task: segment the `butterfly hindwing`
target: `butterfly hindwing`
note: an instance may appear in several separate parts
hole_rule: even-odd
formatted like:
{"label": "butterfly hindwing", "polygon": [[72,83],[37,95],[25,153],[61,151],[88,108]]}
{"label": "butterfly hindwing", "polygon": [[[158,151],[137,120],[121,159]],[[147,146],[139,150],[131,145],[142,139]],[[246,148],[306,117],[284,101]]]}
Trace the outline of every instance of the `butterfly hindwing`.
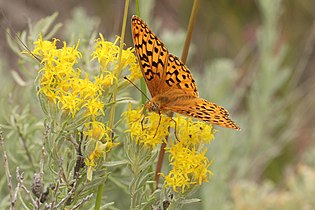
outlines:
{"label": "butterfly hindwing", "polygon": [[217,105],[204,99],[195,97],[197,98],[190,98],[190,102],[189,105],[181,106],[181,102],[180,99],[177,103],[178,105],[174,104],[174,105],[169,107],[170,110],[176,110],[177,113],[196,118],[210,123],[229,128],[234,128],[232,129],[240,130],[239,126],[229,118],[229,114],[227,110],[223,107]]}

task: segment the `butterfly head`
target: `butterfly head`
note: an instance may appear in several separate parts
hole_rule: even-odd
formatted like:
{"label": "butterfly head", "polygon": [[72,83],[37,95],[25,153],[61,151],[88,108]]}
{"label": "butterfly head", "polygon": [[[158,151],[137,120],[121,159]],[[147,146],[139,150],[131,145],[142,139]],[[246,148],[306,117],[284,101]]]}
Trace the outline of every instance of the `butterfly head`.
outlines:
{"label": "butterfly head", "polygon": [[145,105],[146,109],[147,109],[151,112],[161,113],[160,112],[160,108],[158,103],[156,102],[151,101],[147,101],[147,103]]}

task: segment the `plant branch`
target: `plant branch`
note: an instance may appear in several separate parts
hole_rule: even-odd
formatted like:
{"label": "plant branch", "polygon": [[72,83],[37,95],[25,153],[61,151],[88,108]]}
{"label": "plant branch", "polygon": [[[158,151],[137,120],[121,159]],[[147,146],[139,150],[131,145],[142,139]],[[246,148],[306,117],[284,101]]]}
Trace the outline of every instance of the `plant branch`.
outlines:
{"label": "plant branch", "polygon": [[6,176],[7,177],[8,187],[10,198],[10,209],[15,209],[14,207],[16,199],[15,201],[15,197],[16,198],[14,194],[12,182],[12,176],[10,172],[8,160],[7,151],[5,145],[2,128],[0,126],[0,144],[2,148],[3,164]]}
{"label": "plant branch", "polygon": [[181,59],[183,63],[186,63],[189,49],[190,44],[193,30],[195,23],[200,2],[199,0],[195,0],[193,6],[191,14],[187,31],[185,42],[183,50]]}
{"label": "plant branch", "polygon": [[[181,60],[182,58],[183,63],[186,63],[188,53],[192,35],[192,33],[196,18],[199,6],[200,1],[199,0],[195,0],[194,3],[192,10],[188,27],[186,37]],[[155,179],[155,188],[157,189],[158,187],[160,174],[162,167],[163,159],[164,159],[166,143],[164,142],[163,142],[160,149],[158,162],[157,163],[155,176],[154,181]],[[170,113],[169,116],[171,118],[173,117],[173,113]],[[165,137],[167,143],[168,141],[168,140],[169,136],[168,136]]]}

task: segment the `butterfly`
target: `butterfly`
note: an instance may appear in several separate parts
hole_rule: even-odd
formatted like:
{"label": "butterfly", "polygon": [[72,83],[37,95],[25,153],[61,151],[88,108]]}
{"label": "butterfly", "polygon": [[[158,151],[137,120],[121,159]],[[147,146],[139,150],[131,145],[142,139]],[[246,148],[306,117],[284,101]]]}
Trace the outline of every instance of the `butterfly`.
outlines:
{"label": "butterfly", "polygon": [[229,118],[229,112],[224,108],[199,97],[197,86],[190,71],[179,58],[169,52],[162,41],[153,33],[142,19],[134,15],[131,24],[133,40],[135,49],[144,79],[151,95],[152,99],[145,104],[146,108],[150,111],[161,113],[175,112],[184,115],[192,117],[213,124],[233,129],[240,130],[239,126]]}

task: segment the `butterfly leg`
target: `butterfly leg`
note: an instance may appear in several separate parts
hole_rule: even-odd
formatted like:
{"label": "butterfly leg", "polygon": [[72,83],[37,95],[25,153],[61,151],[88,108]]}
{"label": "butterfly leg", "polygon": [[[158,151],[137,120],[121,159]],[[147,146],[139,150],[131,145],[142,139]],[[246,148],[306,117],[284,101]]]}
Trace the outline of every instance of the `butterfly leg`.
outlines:
{"label": "butterfly leg", "polygon": [[171,121],[173,121],[175,125],[174,128],[174,134],[177,141],[180,141],[178,137],[177,136],[177,122],[172,118],[171,117]]}
{"label": "butterfly leg", "polygon": [[141,124],[142,132],[144,130],[144,126],[143,126],[145,118],[145,116],[143,115],[141,120]]}
{"label": "butterfly leg", "polygon": [[158,125],[154,135],[153,137],[154,139],[156,135],[160,125],[161,119],[161,115],[160,113],[159,118]]}

